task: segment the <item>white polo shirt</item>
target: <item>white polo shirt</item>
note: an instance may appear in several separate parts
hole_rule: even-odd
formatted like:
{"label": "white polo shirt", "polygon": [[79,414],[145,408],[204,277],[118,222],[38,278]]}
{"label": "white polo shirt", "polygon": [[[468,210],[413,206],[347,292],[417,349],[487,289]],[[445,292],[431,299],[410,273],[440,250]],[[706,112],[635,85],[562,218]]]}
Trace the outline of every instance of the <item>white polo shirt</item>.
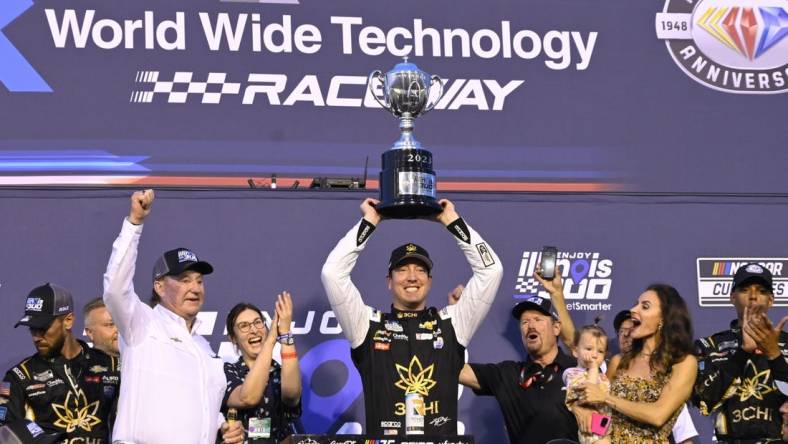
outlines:
{"label": "white polo shirt", "polygon": [[140,300],[133,288],[133,276],[142,226],[136,226],[124,219],[122,230],[113,244],[113,249],[104,278],[104,300],[120,333],[121,369],[121,382],[117,416],[113,431],[113,440],[136,444],[214,444],[223,417],[219,414],[226,383],[222,360],[214,353],[206,340],[197,333],[199,320],[195,320],[190,333],[184,319],[160,305],[152,309]]}

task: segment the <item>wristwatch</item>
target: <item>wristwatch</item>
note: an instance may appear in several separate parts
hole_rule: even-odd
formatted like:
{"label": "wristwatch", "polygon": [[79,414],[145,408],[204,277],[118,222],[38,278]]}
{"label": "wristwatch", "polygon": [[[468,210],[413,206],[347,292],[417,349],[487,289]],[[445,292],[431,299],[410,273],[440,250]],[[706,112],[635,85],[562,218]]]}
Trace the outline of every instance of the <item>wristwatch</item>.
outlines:
{"label": "wristwatch", "polygon": [[295,343],[293,334],[290,332],[286,333],[277,337],[277,340],[280,344],[285,345],[291,346]]}

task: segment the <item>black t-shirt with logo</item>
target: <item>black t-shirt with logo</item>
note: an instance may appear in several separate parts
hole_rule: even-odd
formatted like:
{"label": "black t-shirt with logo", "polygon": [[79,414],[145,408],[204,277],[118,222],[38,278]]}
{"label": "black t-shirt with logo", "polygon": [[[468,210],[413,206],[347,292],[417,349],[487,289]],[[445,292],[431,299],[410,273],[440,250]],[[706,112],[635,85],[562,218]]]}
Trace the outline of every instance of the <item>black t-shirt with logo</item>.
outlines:
{"label": "black t-shirt with logo", "polygon": [[[563,439],[578,440],[578,429],[574,414],[565,407],[565,391],[562,376],[564,370],[576,366],[576,361],[565,354],[560,349],[554,362],[544,367],[529,359],[524,362],[506,361],[498,363],[480,364],[470,364],[481,388],[473,391],[478,395],[495,397],[501,409],[511,444],[542,444],[555,439]],[[523,388],[519,382],[528,380],[532,381],[528,388]]]}
{"label": "black t-shirt with logo", "polygon": [[0,398],[2,410],[0,417],[0,425],[25,418],[28,410],[32,412],[35,422],[48,432],[64,433],[65,440],[60,442],[68,443],[73,438],[92,438],[91,443],[101,444],[110,443],[111,421],[114,417],[119,392],[120,376],[118,359],[110,356],[79,341],[82,351],[74,358],[69,360],[59,356],[49,360],[37,354],[27,358],[7,372],[0,386]]}

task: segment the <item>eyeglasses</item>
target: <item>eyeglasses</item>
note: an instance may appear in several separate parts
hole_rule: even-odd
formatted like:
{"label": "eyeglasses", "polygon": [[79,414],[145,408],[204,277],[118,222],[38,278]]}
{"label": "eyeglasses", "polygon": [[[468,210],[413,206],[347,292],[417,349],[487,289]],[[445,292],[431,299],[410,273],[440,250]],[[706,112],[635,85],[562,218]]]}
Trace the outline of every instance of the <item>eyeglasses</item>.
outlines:
{"label": "eyeglasses", "polygon": [[251,327],[255,327],[256,330],[261,330],[265,328],[265,324],[261,318],[257,318],[252,322],[240,322],[236,324],[236,328],[242,333],[246,333],[250,331]]}
{"label": "eyeglasses", "polygon": [[532,386],[542,387],[544,385],[552,381],[556,375],[560,370],[559,364],[553,364],[551,365],[540,369],[535,372],[528,373],[527,375],[525,367],[521,368],[519,379],[519,385],[524,389],[528,389]]}

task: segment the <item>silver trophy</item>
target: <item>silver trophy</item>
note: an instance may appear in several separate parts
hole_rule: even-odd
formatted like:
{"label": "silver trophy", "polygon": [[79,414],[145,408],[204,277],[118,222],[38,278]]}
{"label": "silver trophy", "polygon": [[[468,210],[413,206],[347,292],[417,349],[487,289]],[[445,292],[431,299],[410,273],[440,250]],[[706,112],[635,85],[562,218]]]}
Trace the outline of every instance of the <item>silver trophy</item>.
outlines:
{"label": "silver trophy", "polygon": [[[380,174],[380,204],[376,206],[378,212],[387,217],[403,219],[424,217],[439,213],[443,210],[436,198],[436,182],[432,164],[432,154],[416,140],[413,134],[415,118],[423,115],[433,109],[443,94],[443,80],[436,75],[430,75],[421,70],[415,64],[407,62],[407,56],[404,61],[398,64],[391,70],[384,74],[379,70],[372,72],[368,80],[368,88],[379,104],[399,119],[400,137],[389,150],[382,155],[382,168]],[[375,93],[375,81],[381,82],[384,97],[382,102]],[[432,103],[430,91],[437,84],[439,89]]]}

